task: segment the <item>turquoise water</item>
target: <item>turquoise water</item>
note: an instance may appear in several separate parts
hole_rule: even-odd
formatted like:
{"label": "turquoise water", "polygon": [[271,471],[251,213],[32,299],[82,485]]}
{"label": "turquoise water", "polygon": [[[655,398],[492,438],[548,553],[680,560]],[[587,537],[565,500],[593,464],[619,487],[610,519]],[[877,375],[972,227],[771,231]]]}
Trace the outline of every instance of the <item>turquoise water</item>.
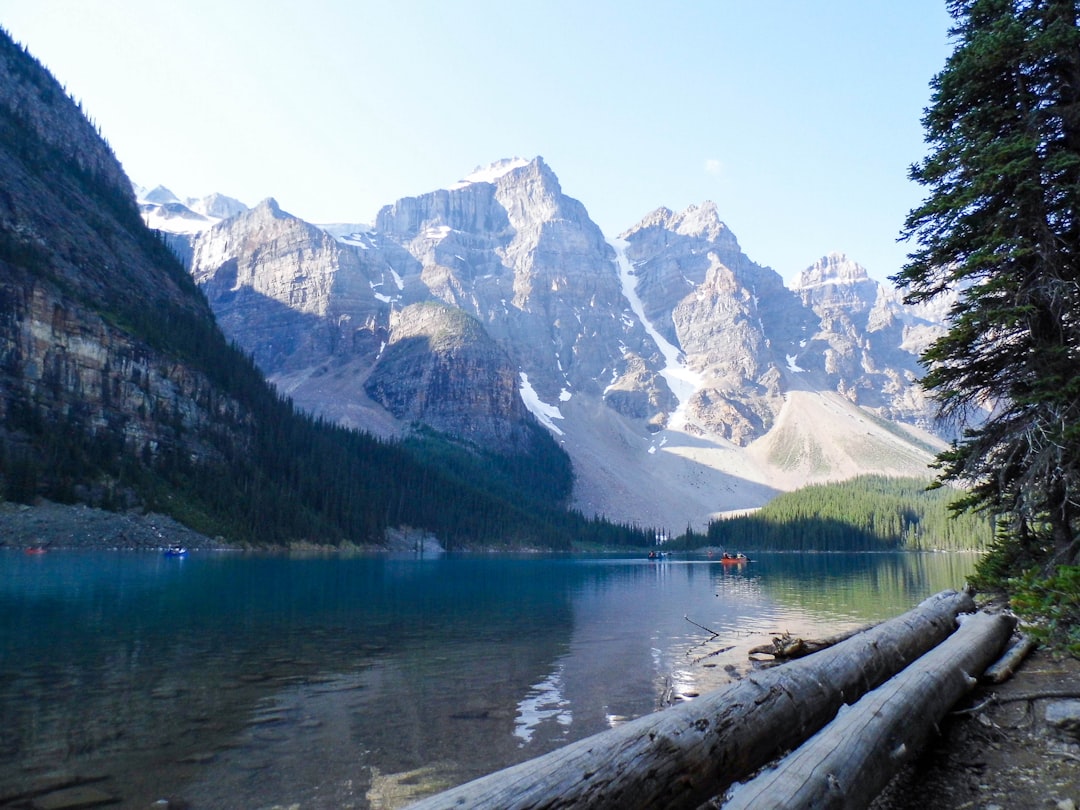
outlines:
{"label": "turquoise water", "polygon": [[744,567],[677,557],[659,563],[636,557],[384,556],[298,558],[198,552],[181,559],[136,552],[27,554],[0,552],[0,797],[84,778],[128,808],[143,808],[166,797],[193,808],[386,808],[525,759],[728,682],[748,671],[747,650],[782,632],[816,638],[898,614],[938,590],[962,586],[976,559],[970,555],[761,555]]}

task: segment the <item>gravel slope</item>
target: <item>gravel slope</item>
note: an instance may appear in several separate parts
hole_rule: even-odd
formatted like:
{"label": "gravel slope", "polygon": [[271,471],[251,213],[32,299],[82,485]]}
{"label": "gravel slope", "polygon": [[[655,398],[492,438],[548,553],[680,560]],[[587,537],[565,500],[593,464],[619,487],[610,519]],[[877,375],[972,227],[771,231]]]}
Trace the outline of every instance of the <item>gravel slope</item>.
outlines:
{"label": "gravel slope", "polygon": [[115,513],[83,506],[71,506],[46,502],[32,507],[4,502],[0,506],[0,548],[37,548],[134,549],[156,549],[179,545],[192,549],[219,549],[231,547],[221,538],[213,539],[188,529],[171,518],[159,514]]}

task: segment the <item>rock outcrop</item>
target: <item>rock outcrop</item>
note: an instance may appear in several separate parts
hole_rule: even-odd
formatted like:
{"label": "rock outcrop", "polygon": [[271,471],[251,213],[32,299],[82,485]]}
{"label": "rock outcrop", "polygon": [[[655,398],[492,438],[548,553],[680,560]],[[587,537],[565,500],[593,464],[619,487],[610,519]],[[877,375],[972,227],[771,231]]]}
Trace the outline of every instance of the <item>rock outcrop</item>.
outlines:
{"label": "rock outcrop", "polygon": [[405,423],[420,423],[467,440],[482,447],[494,447],[513,452],[528,452],[531,436],[524,427],[531,419],[519,394],[517,371],[503,352],[473,317],[458,309],[439,303],[428,302],[408,306],[393,313],[389,332],[390,338],[365,384],[368,395]]}
{"label": "rock outcrop", "polygon": [[327,233],[281,210],[275,200],[267,199],[254,208],[204,231],[193,243],[193,276],[212,304],[219,323],[229,337],[253,354],[260,367],[272,374],[304,368],[355,353],[374,354],[379,347],[378,324],[385,326],[388,314],[380,290],[396,288],[392,269],[364,259],[365,252],[338,242]]}
{"label": "rock outcrop", "polygon": [[818,324],[793,361],[803,368],[824,375],[827,385],[851,401],[883,418],[916,424],[928,429],[933,427],[933,409],[917,382],[924,372],[917,360],[919,351],[907,345],[909,332],[921,321],[930,333],[940,333],[941,323],[930,323],[904,307],[898,292],[869,278],[867,270],[843,254],[834,253],[820,259],[800,275],[794,287],[805,307],[814,313]]}

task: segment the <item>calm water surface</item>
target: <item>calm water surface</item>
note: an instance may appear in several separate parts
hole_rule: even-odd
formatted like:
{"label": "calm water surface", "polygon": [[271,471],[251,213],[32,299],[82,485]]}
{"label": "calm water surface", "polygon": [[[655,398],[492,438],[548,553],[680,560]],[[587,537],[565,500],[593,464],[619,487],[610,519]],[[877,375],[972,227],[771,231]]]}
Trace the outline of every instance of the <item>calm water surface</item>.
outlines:
{"label": "calm water surface", "polygon": [[533,756],[728,682],[748,671],[747,650],[785,631],[808,637],[822,636],[901,613],[932,593],[962,586],[976,559],[973,555],[759,555],[748,565],[733,567],[705,558],[673,559],[485,556],[298,558],[200,552],[180,559],[135,552],[26,554],[7,550],[0,558],[0,799],[80,777],[119,799],[122,808],[146,808],[161,798],[184,802],[193,810],[232,808],[388,808]]}

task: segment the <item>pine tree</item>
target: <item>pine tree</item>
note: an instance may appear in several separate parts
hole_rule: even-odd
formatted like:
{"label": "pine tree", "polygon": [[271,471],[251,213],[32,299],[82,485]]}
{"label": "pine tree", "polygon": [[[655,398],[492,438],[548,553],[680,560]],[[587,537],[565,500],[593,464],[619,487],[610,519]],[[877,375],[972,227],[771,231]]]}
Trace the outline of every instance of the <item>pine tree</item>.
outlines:
{"label": "pine tree", "polygon": [[927,199],[907,216],[903,237],[918,246],[893,281],[905,289],[908,303],[927,301],[951,289],[959,292],[945,333],[924,355],[929,371],[923,383],[938,400],[943,415],[956,419],[963,428],[962,438],[939,457],[942,480],[970,485],[960,508],[984,509],[1007,519],[1009,554],[1038,563],[1075,563],[1080,555],[1076,531],[1080,485],[1080,241],[1080,39],[1077,0],[951,0],[956,49],[933,82],[933,102],[922,118],[930,154],[911,169],[910,177],[930,190]]}

